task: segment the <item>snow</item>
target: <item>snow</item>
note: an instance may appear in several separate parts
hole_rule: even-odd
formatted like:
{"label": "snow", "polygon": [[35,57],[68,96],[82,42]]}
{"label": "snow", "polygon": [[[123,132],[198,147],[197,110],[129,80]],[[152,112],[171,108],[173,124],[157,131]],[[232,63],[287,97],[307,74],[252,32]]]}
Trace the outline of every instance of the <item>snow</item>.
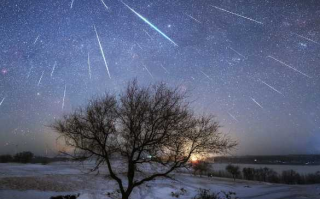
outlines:
{"label": "snow", "polygon": [[[14,199],[18,198],[29,199],[48,199],[52,196],[72,194],[76,194],[80,193],[79,199],[114,199],[119,198],[119,193],[116,192],[117,187],[116,183],[104,174],[95,175],[86,173],[90,165],[79,165],[75,163],[56,163],[48,165],[28,164],[0,164],[0,199]],[[215,192],[224,191],[231,191],[236,192],[238,197],[242,199],[274,199],[282,198],[299,199],[301,198],[320,199],[320,185],[309,185],[305,186],[295,185],[284,185],[240,180],[234,181],[231,179],[202,177],[197,177],[187,174],[176,174],[172,176],[175,180],[163,179],[164,178],[149,182],[133,190],[131,199],[163,199],[172,198],[171,193],[178,193],[180,199],[191,199],[196,195],[199,188],[209,189]]]}
{"label": "snow", "polygon": [[46,192],[30,190],[26,191],[7,190],[0,190],[0,198],[3,199],[48,199],[52,196],[59,195],[64,195],[73,194],[75,193],[65,192],[58,193],[56,192]]}

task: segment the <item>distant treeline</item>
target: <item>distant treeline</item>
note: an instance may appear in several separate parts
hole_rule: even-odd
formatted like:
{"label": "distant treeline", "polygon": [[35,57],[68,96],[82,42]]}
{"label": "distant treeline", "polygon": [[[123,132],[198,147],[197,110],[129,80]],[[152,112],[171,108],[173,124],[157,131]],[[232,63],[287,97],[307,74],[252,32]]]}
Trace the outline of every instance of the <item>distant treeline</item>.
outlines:
{"label": "distant treeline", "polygon": [[46,164],[51,162],[64,161],[70,160],[68,158],[60,157],[53,157],[53,158],[38,156],[34,156],[33,152],[25,151],[23,152],[21,152],[14,155],[13,156],[8,154],[6,155],[0,155],[0,163],[37,163]]}
{"label": "distant treeline", "polygon": [[320,155],[276,155],[272,156],[226,156],[216,157],[211,160],[217,163],[221,163],[242,164],[272,164],[293,165],[320,165]]}
{"label": "distant treeline", "polygon": [[317,173],[304,174],[300,174],[293,170],[287,170],[283,171],[280,174],[275,171],[274,170],[267,167],[259,168],[258,169],[254,168],[246,167],[248,168],[243,168],[242,171],[241,171],[239,166],[231,165],[226,166],[226,171],[209,172],[207,176],[224,177],[236,179],[241,179],[257,181],[274,183],[295,184],[319,184],[320,182],[320,171],[315,172]]}

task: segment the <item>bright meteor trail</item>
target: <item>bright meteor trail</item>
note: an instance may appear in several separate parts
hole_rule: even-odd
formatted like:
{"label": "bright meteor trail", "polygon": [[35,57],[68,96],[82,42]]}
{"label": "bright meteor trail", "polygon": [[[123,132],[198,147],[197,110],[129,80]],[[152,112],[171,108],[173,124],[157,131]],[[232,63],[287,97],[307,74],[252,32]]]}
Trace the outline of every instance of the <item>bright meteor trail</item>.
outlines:
{"label": "bright meteor trail", "polygon": [[168,40],[176,46],[178,46],[175,42],[160,30],[154,25],[149,21],[137,12],[129,6],[123,2],[121,1],[125,6],[129,9],[141,19],[155,30]]}
{"label": "bright meteor trail", "polygon": [[285,63],[284,62],[277,59],[272,56],[268,56],[268,58],[270,58],[279,63],[290,68],[291,69],[301,74],[302,75],[303,75],[309,78],[313,78],[312,77],[306,74],[291,66]]}
{"label": "bright meteor trail", "polygon": [[65,84],[64,95],[63,95],[62,108],[63,111],[65,103],[66,90],[67,88]]}
{"label": "bright meteor trail", "polygon": [[253,102],[257,105],[262,109],[264,109],[262,105],[261,105],[253,98],[251,98]]}
{"label": "bright meteor trail", "polygon": [[1,100],[0,105],[1,106],[5,99],[5,97]]}
{"label": "bright meteor trail", "polygon": [[103,0],[101,0],[102,3],[107,10],[110,8],[105,4],[105,2]]}
{"label": "bright meteor trail", "polygon": [[199,20],[188,14],[186,14],[188,17],[192,19],[198,23],[202,24],[201,23]]}
{"label": "bright meteor trail", "polygon": [[70,8],[72,9],[73,7],[74,0],[72,0]]}
{"label": "bright meteor trail", "polygon": [[282,93],[270,85],[263,81],[259,79],[259,81],[267,86],[271,89],[280,94],[283,95]]}
{"label": "bright meteor trail", "polygon": [[231,118],[238,122],[239,122],[235,116],[228,112],[227,112]]}
{"label": "bright meteor trail", "polygon": [[264,24],[262,22],[252,19],[253,18],[246,17],[242,15],[229,11],[222,8],[221,8],[211,5],[213,7],[219,10],[226,12],[230,14],[237,15],[235,16],[241,17],[248,20],[252,21],[259,24]]}
{"label": "bright meteor trail", "polygon": [[44,71],[43,71],[41,76],[39,80],[37,85],[39,86],[43,77],[44,73]]}
{"label": "bright meteor trail", "polygon": [[108,73],[109,78],[111,79],[111,77],[107,63],[104,53],[100,40],[95,26],[94,25],[94,29],[96,34],[100,49],[104,62]]}
{"label": "bright meteor trail", "polygon": [[314,43],[319,45],[320,43],[311,39],[301,35],[294,33],[293,34],[299,37]]}
{"label": "bright meteor trail", "polygon": [[55,70],[55,68],[57,64],[57,62],[55,62],[53,66],[52,71],[50,76],[52,77]]}
{"label": "bright meteor trail", "polygon": [[38,35],[33,44],[36,44],[40,36],[41,35]]}

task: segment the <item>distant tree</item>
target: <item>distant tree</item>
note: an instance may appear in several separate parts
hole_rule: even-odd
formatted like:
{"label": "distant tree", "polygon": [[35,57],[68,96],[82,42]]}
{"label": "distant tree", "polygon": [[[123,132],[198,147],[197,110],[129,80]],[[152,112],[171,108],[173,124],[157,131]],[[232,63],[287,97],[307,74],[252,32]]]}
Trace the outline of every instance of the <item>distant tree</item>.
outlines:
{"label": "distant tree", "polygon": [[240,173],[240,168],[239,166],[235,166],[235,165],[230,164],[226,166],[226,171],[229,172],[232,176],[234,180],[239,176],[240,176],[241,172]]}
{"label": "distant tree", "polygon": [[21,163],[30,163],[32,160],[34,156],[35,155],[31,152],[27,151],[23,152],[21,152],[16,154],[14,157],[14,161]]}
{"label": "distant tree", "polygon": [[275,183],[279,183],[280,181],[280,179],[278,173],[272,169],[269,168],[269,169],[266,176],[267,176],[266,179],[267,182]]}
{"label": "distant tree", "polygon": [[269,168],[265,167],[264,168],[260,168],[255,170],[256,179],[259,181],[261,181],[265,182],[269,180],[270,176],[274,176],[277,175],[275,171]]}
{"label": "distant tree", "polygon": [[242,173],[243,171],[243,177],[247,180],[254,180],[255,173],[255,169],[253,168],[243,168]]}
{"label": "distant tree", "polygon": [[283,171],[282,174],[282,179],[284,183],[289,184],[297,184],[300,179],[300,177],[299,173],[298,173],[293,170],[285,170],[287,171]]}
{"label": "distant tree", "polygon": [[305,178],[306,178],[306,183],[313,184],[319,184],[320,182],[320,171],[318,171],[314,174],[307,174]]}
{"label": "distant tree", "polygon": [[151,87],[139,87],[136,80],[129,83],[125,91],[119,96],[107,94],[102,98],[94,99],[84,108],[80,108],[74,112],[55,122],[51,127],[56,131],[66,140],[66,144],[74,148],[73,158],[96,159],[96,169],[101,165],[106,164],[111,178],[117,182],[123,199],[128,199],[134,188],[159,177],[167,177],[171,172],[188,164],[191,155],[205,155],[209,153],[221,153],[232,149],[236,144],[219,131],[219,126],[212,116],[197,117],[186,101],[186,95],[178,89],[170,89],[164,84],[157,84]]}
{"label": "distant tree", "polygon": [[195,175],[198,174],[201,176],[204,174],[208,173],[210,170],[210,166],[209,162],[205,161],[199,161],[193,164],[194,175],[195,173]]}
{"label": "distant tree", "polygon": [[13,161],[13,157],[10,155],[1,155],[0,158],[0,163],[5,163],[12,162]]}

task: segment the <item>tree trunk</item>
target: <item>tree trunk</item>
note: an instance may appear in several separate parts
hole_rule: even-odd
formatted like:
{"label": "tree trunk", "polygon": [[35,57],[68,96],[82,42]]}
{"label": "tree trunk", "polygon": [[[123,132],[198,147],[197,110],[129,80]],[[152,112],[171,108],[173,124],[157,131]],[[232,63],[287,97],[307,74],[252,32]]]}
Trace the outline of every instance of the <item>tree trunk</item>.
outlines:
{"label": "tree trunk", "polygon": [[122,197],[122,199],[129,199],[129,195],[125,194],[123,194]]}
{"label": "tree trunk", "polygon": [[127,191],[123,193],[122,194],[122,199],[129,199],[130,194],[132,193],[133,187],[134,186],[129,186],[131,187],[128,187]]}

